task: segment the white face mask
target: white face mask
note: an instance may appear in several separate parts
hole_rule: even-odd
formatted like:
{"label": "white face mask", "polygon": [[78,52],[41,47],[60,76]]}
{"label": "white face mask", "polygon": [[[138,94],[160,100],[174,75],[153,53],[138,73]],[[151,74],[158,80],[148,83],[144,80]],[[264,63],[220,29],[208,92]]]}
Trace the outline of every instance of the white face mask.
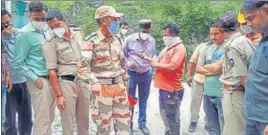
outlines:
{"label": "white face mask", "polygon": [[47,29],[47,25],[46,22],[44,22],[32,21],[32,23],[33,27],[40,31],[43,31]]}
{"label": "white face mask", "polygon": [[66,30],[65,31],[65,27],[61,27],[53,29],[53,31],[55,34],[56,35],[60,38],[62,38],[63,37]]}
{"label": "white face mask", "polygon": [[122,35],[126,35],[126,34],[128,30],[126,29],[121,29],[120,31]]}
{"label": "white face mask", "polygon": [[150,36],[150,34],[146,33],[140,32],[140,36],[141,40],[147,40]]}
{"label": "white face mask", "polygon": [[179,40],[179,37],[174,37],[164,36],[163,38],[164,44],[168,47],[169,47],[179,42],[180,38]]}
{"label": "white face mask", "polygon": [[247,25],[245,26],[241,26],[240,28],[240,32],[243,34],[248,34],[252,32],[253,32],[253,31],[252,27],[251,27]]}

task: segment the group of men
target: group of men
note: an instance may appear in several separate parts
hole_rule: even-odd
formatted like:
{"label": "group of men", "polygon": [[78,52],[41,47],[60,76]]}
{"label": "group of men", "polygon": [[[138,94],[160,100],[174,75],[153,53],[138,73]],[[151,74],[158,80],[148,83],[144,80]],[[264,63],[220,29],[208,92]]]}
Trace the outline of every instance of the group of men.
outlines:
{"label": "group of men", "polygon": [[[268,69],[266,65],[268,61],[267,56],[266,32],[268,21],[264,18],[267,14],[267,9],[268,3],[263,1],[246,1],[243,5],[238,15],[235,13],[230,12],[223,15],[210,25],[210,37],[211,41],[198,45],[191,57],[187,75],[187,83],[192,86],[191,119],[189,128],[189,132],[194,132],[199,118],[199,111],[202,99],[203,97],[203,105],[206,115],[205,119],[206,129],[210,135],[260,135],[267,134],[268,123],[267,118],[267,101],[265,97],[267,97],[268,81],[267,83]],[[194,71],[197,73],[193,76]],[[266,131],[264,130],[267,125]]]}
{"label": "group of men", "polygon": [[[2,124],[3,132],[7,135],[25,134],[44,135],[51,135],[56,105],[60,111],[64,135],[74,135],[73,121],[75,120],[77,125],[77,135],[89,135],[89,122],[90,116],[97,126],[97,135],[109,135],[112,128],[119,135],[133,134],[133,120],[134,108],[130,106],[130,98],[138,99],[139,105],[139,116],[138,121],[139,129],[146,135],[151,134],[146,125],[146,115],[147,101],[149,97],[152,77],[151,67],[156,67],[154,86],[159,89],[159,99],[160,113],[165,126],[165,135],[180,135],[180,107],[184,92],[182,80],[187,58],[186,50],[180,37],[180,27],[175,23],[168,23],[163,28],[163,41],[166,46],[157,57],[156,50],[156,41],[151,35],[152,21],[148,19],[140,20],[138,24],[139,31],[126,37],[128,24],[121,20],[123,15],[110,6],[100,6],[95,13],[95,19],[98,25],[98,30],[86,38],[83,37],[79,28],[69,26],[61,12],[55,9],[48,10],[47,6],[40,2],[29,2],[29,12],[30,22],[20,30],[13,28],[10,14],[3,9],[1,16],[2,46],[2,75],[3,79],[2,84],[2,113]],[[262,39],[255,47],[250,39],[238,32],[236,14],[226,13],[210,25],[210,42],[198,46],[190,61],[187,81],[190,85],[192,73],[196,70],[196,74],[192,83],[193,92],[191,110],[195,110],[199,110],[203,94],[207,129],[210,135],[244,135],[255,135],[268,134],[268,129],[263,130],[268,123],[267,108],[267,93],[268,67],[268,52],[267,45],[268,3],[256,1],[245,2],[241,11],[247,20],[246,28],[253,28],[254,32],[262,33]],[[193,132],[198,119],[198,111],[192,116],[189,131]],[[16,113],[18,113],[18,130],[16,126]],[[34,123],[32,119],[32,105],[34,110]],[[138,85],[138,98],[136,98],[136,91]],[[245,103],[242,102],[245,95]],[[244,111],[246,115],[244,123]]]}

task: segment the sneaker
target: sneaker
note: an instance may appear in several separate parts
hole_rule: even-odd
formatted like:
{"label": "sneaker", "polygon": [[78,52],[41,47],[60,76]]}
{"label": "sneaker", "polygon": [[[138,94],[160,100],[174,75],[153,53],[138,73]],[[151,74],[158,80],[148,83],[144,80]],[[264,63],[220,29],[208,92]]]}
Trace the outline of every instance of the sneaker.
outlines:
{"label": "sneaker", "polygon": [[191,122],[189,127],[188,130],[190,133],[194,132],[196,128],[197,122]]}
{"label": "sneaker", "polygon": [[139,126],[139,128],[142,132],[144,135],[149,135],[150,134],[149,129],[145,126]]}

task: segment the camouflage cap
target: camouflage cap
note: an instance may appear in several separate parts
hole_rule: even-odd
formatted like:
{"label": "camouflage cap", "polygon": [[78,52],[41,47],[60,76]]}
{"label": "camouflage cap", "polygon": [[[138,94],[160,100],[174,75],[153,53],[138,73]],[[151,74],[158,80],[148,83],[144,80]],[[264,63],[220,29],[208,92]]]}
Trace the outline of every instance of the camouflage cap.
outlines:
{"label": "camouflage cap", "polygon": [[115,9],[113,7],[109,6],[102,6],[98,8],[95,13],[95,19],[97,19],[109,16],[118,18],[123,16],[123,14],[121,13],[117,13]]}

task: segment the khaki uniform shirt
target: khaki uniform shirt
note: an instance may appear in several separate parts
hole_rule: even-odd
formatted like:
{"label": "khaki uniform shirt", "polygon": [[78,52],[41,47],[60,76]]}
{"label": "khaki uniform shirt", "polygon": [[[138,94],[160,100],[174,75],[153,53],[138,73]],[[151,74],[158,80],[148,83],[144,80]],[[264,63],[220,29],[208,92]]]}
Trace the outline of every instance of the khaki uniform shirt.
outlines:
{"label": "khaki uniform shirt", "polygon": [[225,53],[223,66],[223,72],[220,78],[220,79],[224,84],[237,86],[242,84],[241,83],[240,78],[242,76],[246,76],[247,74],[248,66],[249,68],[251,58],[254,51],[254,46],[252,42],[247,38],[244,36],[242,36],[240,32],[237,32],[228,39],[224,45]]}
{"label": "khaki uniform shirt", "polygon": [[81,46],[84,42],[83,38],[80,32],[73,29],[70,29],[71,35],[70,41],[64,38],[60,38],[54,35],[48,41],[47,40],[43,46],[43,54],[46,62],[46,66],[48,70],[52,69],[56,69],[57,73],[58,76],[71,75],[76,76],[77,74],[77,66],[82,57],[80,48]]}
{"label": "khaki uniform shirt", "polygon": [[107,38],[102,34],[100,30],[97,30],[97,32],[93,34],[88,38],[88,43],[90,47],[91,45],[92,51],[92,56],[88,58],[88,62],[89,62],[91,66],[91,70],[97,78],[109,78],[121,76],[123,72],[122,64],[124,57],[123,53],[122,52],[122,46],[119,38],[114,36],[111,38]]}
{"label": "khaki uniform shirt", "polygon": [[[196,65],[198,61],[199,55],[199,54],[207,48],[208,44],[209,43],[203,43],[199,45],[198,45],[194,51],[191,57],[190,62],[191,63],[192,63]],[[204,83],[205,76],[197,73],[196,72],[193,78],[194,80],[200,83]]]}

